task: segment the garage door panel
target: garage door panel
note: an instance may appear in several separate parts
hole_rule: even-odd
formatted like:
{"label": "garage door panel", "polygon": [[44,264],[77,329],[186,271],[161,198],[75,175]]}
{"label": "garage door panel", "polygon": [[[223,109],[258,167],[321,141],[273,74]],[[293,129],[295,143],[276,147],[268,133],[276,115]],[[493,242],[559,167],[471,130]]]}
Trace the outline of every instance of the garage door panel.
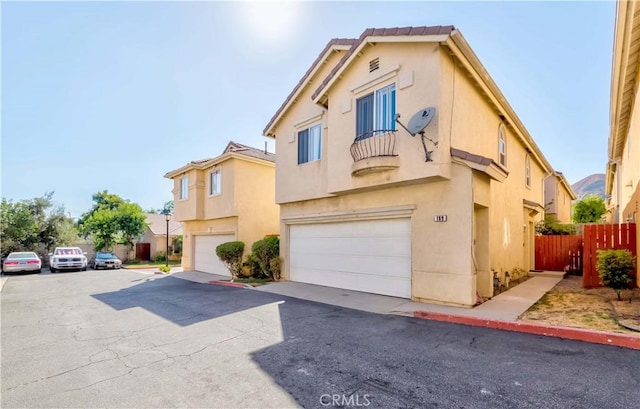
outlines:
{"label": "garage door panel", "polygon": [[324,237],[322,241],[317,237],[307,237],[291,240],[298,253],[311,254],[342,255],[389,256],[395,256],[410,257],[410,239],[405,237],[372,238],[362,237],[358,238],[332,237]]}
{"label": "garage door panel", "polygon": [[307,237],[316,238],[323,237],[332,238],[355,237],[395,237],[400,238],[410,236],[410,223],[385,223],[389,220],[379,220],[377,221],[364,221],[336,223],[328,223],[304,225],[295,226],[295,230],[291,230],[291,238],[298,238]]}
{"label": "garage door panel", "polygon": [[203,272],[227,276],[230,276],[230,272],[217,256],[215,250],[218,245],[227,242],[236,240],[234,235],[208,235],[206,236],[195,236],[194,263],[195,270]]}
{"label": "garage door panel", "polygon": [[291,226],[289,231],[290,241],[290,279],[294,281],[410,298],[411,294],[411,228],[410,219],[385,219],[378,220],[300,225]]}
{"label": "garage door panel", "polygon": [[338,271],[342,271],[350,273],[356,273],[361,272],[363,265],[367,265],[365,274],[373,274],[383,276],[387,275],[394,277],[406,277],[406,272],[411,270],[410,261],[403,257],[377,257],[375,263],[371,263],[371,256],[364,256],[347,255],[343,256],[311,254],[297,254],[295,258],[291,258],[291,267],[295,269],[299,268],[306,269],[313,269],[321,265],[323,270]]}
{"label": "garage door panel", "polygon": [[[342,288],[350,290],[371,292],[372,293],[389,295],[407,298],[410,298],[411,290],[411,282],[404,279],[399,279],[371,280],[371,275],[361,274],[352,274],[339,271],[332,271],[304,268],[297,271],[298,277],[297,281],[319,285]],[[362,284],[363,280],[368,280],[367,288],[363,288]],[[340,286],[333,285],[329,285],[329,283],[340,283]]]}

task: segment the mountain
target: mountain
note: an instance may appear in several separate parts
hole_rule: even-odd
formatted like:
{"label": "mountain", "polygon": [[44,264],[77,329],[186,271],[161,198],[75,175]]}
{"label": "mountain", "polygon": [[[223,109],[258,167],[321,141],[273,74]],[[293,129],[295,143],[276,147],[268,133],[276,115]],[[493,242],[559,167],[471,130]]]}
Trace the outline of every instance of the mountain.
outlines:
{"label": "mountain", "polygon": [[595,194],[605,198],[605,174],[592,174],[571,185],[576,195],[578,200],[581,199],[590,194]]}

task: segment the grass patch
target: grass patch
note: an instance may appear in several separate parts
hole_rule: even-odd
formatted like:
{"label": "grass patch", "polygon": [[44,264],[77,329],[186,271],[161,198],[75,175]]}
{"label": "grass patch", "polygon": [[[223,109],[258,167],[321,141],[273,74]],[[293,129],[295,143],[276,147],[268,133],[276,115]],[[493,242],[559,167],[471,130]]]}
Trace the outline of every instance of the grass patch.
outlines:
{"label": "grass patch", "polygon": [[270,278],[257,278],[250,277],[246,278],[239,278],[234,280],[234,282],[236,282],[253,285],[254,286],[260,286],[274,281]]}
{"label": "grass patch", "polygon": [[[165,266],[167,264],[165,262],[153,263],[142,263],[139,261],[134,260],[123,264],[124,268],[128,267],[143,268],[158,268],[162,266]],[[181,261],[170,261],[168,262],[169,266],[177,266],[181,265]]]}

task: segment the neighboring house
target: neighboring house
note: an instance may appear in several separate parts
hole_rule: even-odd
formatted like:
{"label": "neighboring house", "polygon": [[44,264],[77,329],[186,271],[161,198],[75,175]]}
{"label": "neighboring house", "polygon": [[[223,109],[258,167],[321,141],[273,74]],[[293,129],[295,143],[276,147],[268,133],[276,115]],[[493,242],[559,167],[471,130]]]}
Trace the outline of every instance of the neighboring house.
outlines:
{"label": "neighboring house", "polygon": [[222,243],[236,240],[245,242],[245,254],[250,253],[252,244],[268,235],[279,234],[279,210],[275,202],[275,154],[230,141],[223,153],[216,158],[193,161],[175,170],[168,172],[165,177],[174,180],[174,219],[183,223],[183,244],[182,265],[185,270],[193,270],[229,276],[229,272],[216,255],[216,247]]}
{"label": "neighboring house", "polygon": [[[159,253],[166,254],[167,225],[166,216],[163,214],[146,213],[146,218],[147,226],[143,234],[139,239],[137,243],[149,243],[149,259],[153,260],[158,252]],[[169,245],[173,255],[175,253],[172,248],[174,239],[183,234],[183,230],[182,223],[178,221],[173,216],[168,223],[169,237]]]}
{"label": "neighboring house", "polygon": [[611,126],[608,144],[608,161],[605,180],[605,193],[610,196],[608,206],[611,213],[610,218],[613,223],[635,222],[640,226],[640,104],[636,104],[640,83],[640,4],[635,1],[619,1],[617,4],[613,53],[610,118]]}
{"label": "neighboring house", "polygon": [[[357,40],[335,39],[330,41],[268,123],[263,134],[276,139],[276,201],[280,206],[281,255],[283,259],[283,277],[289,280],[427,301],[472,306],[480,296],[493,296],[493,269],[501,279],[516,267],[528,270],[534,267],[534,224],[543,217],[543,182],[554,171],[509,104],[458,30],[451,26],[368,29]],[[420,127],[432,118],[424,133],[412,135],[393,120],[398,116],[403,125]]]}
{"label": "neighboring house", "polygon": [[572,223],[572,201],[576,199],[576,195],[564,175],[560,172],[554,172],[544,180],[544,193],[545,215],[552,216],[559,222],[564,224],[568,224]]}
{"label": "neighboring house", "polygon": [[[640,3],[633,1],[618,1],[616,12],[612,75],[610,119],[611,128],[608,143],[608,160],[605,179],[605,193],[610,196],[608,203],[610,221],[617,223],[636,222],[636,234],[640,238],[640,106],[637,102],[640,84]],[[637,240],[637,254],[640,254],[640,240]]]}

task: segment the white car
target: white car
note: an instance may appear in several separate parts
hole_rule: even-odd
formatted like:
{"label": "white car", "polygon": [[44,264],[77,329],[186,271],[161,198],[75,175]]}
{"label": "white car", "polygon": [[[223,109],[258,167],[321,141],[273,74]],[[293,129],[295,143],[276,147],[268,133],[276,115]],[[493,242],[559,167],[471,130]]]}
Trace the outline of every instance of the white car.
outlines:
{"label": "white car", "polygon": [[55,273],[56,271],[69,270],[75,270],[86,271],[87,267],[87,261],[86,252],[84,252],[78,247],[56,247],[53,253],[49,253],[49,264],[51,273]]}
{"label": "white car", "polygon": [[35,252],[11,252],[6,259],[3,260],[2,269],[3,273],[24,272],[34,272],[41,273],[41,260]]}

